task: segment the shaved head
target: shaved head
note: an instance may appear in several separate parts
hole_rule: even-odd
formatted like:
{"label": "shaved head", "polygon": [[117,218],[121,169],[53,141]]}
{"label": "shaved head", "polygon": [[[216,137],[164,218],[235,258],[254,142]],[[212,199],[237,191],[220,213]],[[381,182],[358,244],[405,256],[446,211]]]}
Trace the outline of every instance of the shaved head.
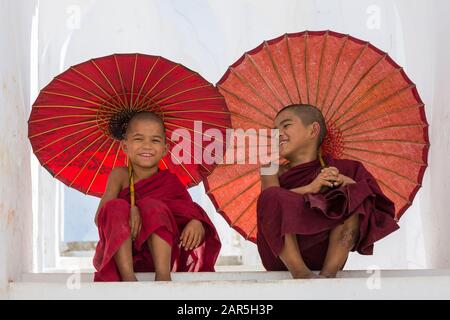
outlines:
{"label": "shaved head", "polygon": [[321,145],[326,135],[327,129],[325,120],[321,112],[317,107],[307,104],[296,104],[290,105],[285,107],[277,113],[276,117],[281,113],[288,110],[291,111],[300,118],[302,122],[305,127],[312,124],[316,121],[320,126],[320,132],[318,138],[318,147]]}
{"label": "shaved head", "polygon": [[145,111],[143,112],[139,112],[133,115],[129,121],[126,127],[125,133],[125,137],[130,131],[135,123],[141,121],[152,121],[158,123],[161,127],[164,134],[164,139],[166,139],[165,134],[166,129],[163,121],[158,115],[152,112]]}

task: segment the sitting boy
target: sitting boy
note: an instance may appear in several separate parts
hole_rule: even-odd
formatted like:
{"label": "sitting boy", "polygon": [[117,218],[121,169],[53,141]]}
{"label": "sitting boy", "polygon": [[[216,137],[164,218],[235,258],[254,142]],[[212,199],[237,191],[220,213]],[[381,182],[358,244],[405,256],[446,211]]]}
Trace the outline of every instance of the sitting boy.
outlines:
{"label": "sitting boy", "polygon": [[105,192],[100,202],[95,219],[100,238],[94,258],[94,264],[96,271],[94,281],[137,281],[135,272],[155,272],[155,281],[171,281],[171,271],[214,271],[214,267],[221,245],[216,230],[204,210],[192,200],[189,194],[176,175],[166,170],[158,170],[158,164],[168,151],[166,140],[164,123],[156,114],[149,112],[141,112],[134,115],[128,124],[123,142],[123,149],[132,165],[136,205],[130,206],[129,172],[127,167],[115,167],[110,174]]}
{"label": "sitting boy", "polygon": [[[310,105],[292,105],[280,110],[275,119],[275,126],[279,131],[280,156],[290,162],[286,165],[281,167],[276,175],[261,175],[262,191],[258,199],[257,214],[258,227],[257,244],[263,264],[267,270],[289,270],[293,278],[336,277],[337,272],[343,268],[351,250],[364,255],[372,255],[374,242],[386,236],[399,228],[394,218],[394,204],[382,192],[375,179],[360,162],[351,160],[340,160],[329,157],[321,157],[319,150],[326,133],[325,119],[319,109]],[[321,270],[318,276],[311,270]]]}

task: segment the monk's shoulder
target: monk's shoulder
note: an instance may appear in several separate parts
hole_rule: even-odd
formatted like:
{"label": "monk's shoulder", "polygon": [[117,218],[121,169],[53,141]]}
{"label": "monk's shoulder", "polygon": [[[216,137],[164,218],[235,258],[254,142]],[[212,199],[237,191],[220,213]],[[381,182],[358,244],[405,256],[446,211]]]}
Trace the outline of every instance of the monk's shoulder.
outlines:
{"label": "monk's shoulder", "polygon": [[128,167],[114,167],[111,171],[109,178],[110,179],[119,184],[123,188],[128,181]]}

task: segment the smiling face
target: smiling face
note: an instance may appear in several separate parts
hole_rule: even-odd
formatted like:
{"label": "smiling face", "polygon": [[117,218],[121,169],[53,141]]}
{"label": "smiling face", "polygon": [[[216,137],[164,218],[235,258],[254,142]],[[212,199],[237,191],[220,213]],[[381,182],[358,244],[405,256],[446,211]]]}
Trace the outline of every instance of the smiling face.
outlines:
{"label": "smiling face", "polygon": [[275,128],[279,130],[279,144],[280,156],[288,160],[291,160],[294,154],[313,148],[317,148],[318,140],[318,134],[320,131],[320,125],[316,122],[309,125],[305,125],[299,115],[293,110],[287,109],[280,112],[275,119]]}
{"label": "smiling face", "polygon": [[123,149],[130,159],[133,165],[143,168],[153,168],[158,165],[159,161],[168,153],[168,147],[166,143],[164,129],[161,123],[158,121],[149,117],[136,117],[130,121],[123,143]]}

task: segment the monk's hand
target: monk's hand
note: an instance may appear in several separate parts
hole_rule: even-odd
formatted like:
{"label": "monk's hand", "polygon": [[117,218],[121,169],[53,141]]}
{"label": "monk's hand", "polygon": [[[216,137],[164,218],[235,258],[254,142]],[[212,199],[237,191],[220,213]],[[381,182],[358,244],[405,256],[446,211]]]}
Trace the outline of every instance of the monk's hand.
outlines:
{"label": "monk's hand", "polygon": [[130,210],[130,218],[129,222],[131,230],[131,235],[132,241],[134,241],[139,233],[141,229],[141,218],[139,210],[137,206],[132,206]]}
{"label": "monk's hand", "polygon": [[355,184],[356,182],[351,178],[342,174],[339,174],[337,180],[334,182],[339,186],[345,186],[351,184]]}
{"label": "monk's hand", "polygon": [[335,183],[338,178],[339,174],[337,173],[336,175],[336,168],[330,167],[328,168],[324,168],[319,174],[308,186],[308,193],[320,193],[323,189],[324,188],[332,188],[336,186]]}
{"label": "monk's hand", "polygon": [[205,232],[202,222],[196,219],[192,219],[184,228],[180,237],[181,243],[185,250],[191,250],[199,246],[202,242],[204,238]]}
{"label": "monk's hand", "polygon": [[343,178],[342,180],[343,175],[340,174],[339,169],[338,169],[335,167],[327,167],[320,170],[322,171],[320,172],[325,174],[325,179],[333,184],[332,185],[331,187],[336,187],[340,186],[343,182]]}

